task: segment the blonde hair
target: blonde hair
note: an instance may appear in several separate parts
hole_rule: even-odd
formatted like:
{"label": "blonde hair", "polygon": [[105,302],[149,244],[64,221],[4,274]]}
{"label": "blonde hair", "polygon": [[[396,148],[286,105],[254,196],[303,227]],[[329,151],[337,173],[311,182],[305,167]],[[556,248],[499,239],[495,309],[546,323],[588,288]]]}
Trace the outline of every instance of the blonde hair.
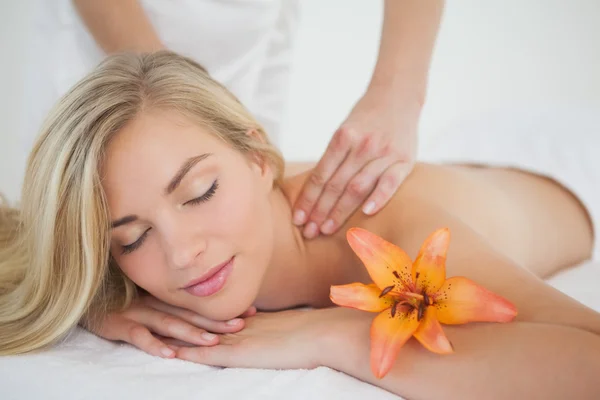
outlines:
{"label": "blonde hair", "polygon": [[[276,184],[280,182],[283,172],[283,158],[269,141],[262,127],[227,89],[212,79],[200,65],[189,59],[168,51],[161,51],[150,54],[121,54],[109,57],[62,98],[51,112],[30,155],[24,182],[20,211],[0,204],[0,356],[28,352],[56,343],[79,323],[92,327],[108,312],[126,308],[136,296],[136,286],[122,274],[109,255],[110,230],[109,215],[99,172],[105,148],[111,137],[143,110],[154,108],[174,109],[206,128],[242,153],[261,157],[272,165]],[[250,129],[259,133],[260,140],[247,134]]]}

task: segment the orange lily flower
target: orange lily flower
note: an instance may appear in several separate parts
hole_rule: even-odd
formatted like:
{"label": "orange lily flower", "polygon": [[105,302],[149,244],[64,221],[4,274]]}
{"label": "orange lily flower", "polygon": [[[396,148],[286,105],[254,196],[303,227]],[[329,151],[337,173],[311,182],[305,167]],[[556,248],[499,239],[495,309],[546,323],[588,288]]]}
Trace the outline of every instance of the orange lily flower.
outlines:
{"label": "orange lily flower", "polygon": [[509,322],[516,316],[517,310],[510,302],[463,277],[446,278],[445,264],[450,235],[449,229],[439,229],[429,236],[423,244],[414,263],[406,253],[397,246],[366,230],[352,227],[347,233],[347,239],[351,247],[364,264],[374,284],[366,285],[359,283],[331,287],[330,298],[337,305],[380,313],[374,320],[371,327],[371,369],[377,378],[381,378],[389,372],[401,347],[413,335],[426,349],[439,354],[453,353],[453,348],[439,324],[462,324],[470,322]]}

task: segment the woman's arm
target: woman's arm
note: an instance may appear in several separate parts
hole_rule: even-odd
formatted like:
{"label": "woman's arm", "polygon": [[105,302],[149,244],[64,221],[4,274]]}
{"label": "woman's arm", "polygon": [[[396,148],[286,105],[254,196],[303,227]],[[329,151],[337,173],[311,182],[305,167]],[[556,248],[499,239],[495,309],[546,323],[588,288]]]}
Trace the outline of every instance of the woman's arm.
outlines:
{"label": "woman's arm", "polygon": [[142,8],[137,0],[72,0],[80,16],[97,43],[107,54],[124,51],[152,52],[164,47]]}
{"label": "woman's arm", "polygon": [[374,376],[369,364],[369,328],[371,319],[355,319],[353,326],[343,332],[330,332],[327,351],[322,351],[323,364],[410,399],[595,399],[600,398],[600,339],[597,335],[575,328],[556,325],[521,322],[502,324],[474,324],[463,326],[444,326],[444,331],[454,346],[456,353],[449,355],[438,355],[427,351],[415,340],[409,340],[400,351],[394,366],[384,378],[379,380]]}
{"label": "woman's arm", "polygon": [[[444,330],[455,348],[455,354],[448,356],[439,356],[428,352],[414,340],[409,341],[401,351],[391,372],[383,380],[377,380],[369,368],[369,323],[357,320],[354,326],[341,330],[331,329],[327,350],[319,353],[325,357],[324,364],[409,398],[599,398],[600,384],[597,379],[600,373],[600,315],[550,286],[499,252],[483,237],[441,203],[428,201],[422,197],[405,196],[388,212],[363,221],[362,225],[374,231],[378,230],[414,257],[425,238],[439,227],[450,227],[451,240],[446,263],[448,276],[464,276],[506,298],[516,305],[519,313],[514,324],[471,324],[463,326],[443,326]],[[545,246],[544,238],[540,236],[538,246]],[[507,225],[506,234],[511,232]]]}
{"label": "woman's arm", "polygon": [[293,310],[259,314],[246,320],[246,327],[238,333],[222,336],[219,345],[207,347],[183,347],[176,349],[178,358],[208,365],[227,367],[281,369],[308,369],[325,365],[409,399],[600,399],[600,338],[595,334],[567,326],[528,322],[471,324],[462,326],[444,326],[445,333],[454,345],[455,353],[450,355],[438,355],[428,351],[414,339],[409,340],[400,351],[393,367],[383,379],[376,379],[370,367],[370,327],[375,314],[337,307],[315,310]]}

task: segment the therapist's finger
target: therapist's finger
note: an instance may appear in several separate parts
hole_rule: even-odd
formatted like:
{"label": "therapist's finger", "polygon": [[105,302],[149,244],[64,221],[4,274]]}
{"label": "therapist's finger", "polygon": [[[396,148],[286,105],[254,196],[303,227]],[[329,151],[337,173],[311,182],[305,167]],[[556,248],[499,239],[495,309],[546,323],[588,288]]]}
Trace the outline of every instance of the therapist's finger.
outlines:
{"label": "therapist's finger", "polygon": [[397,162],[389,167],[379,178],[375,188],[364,204],[362,210],[366,215],[372,215],[380,211],[392,197],[403,182],[413,169],[415,163],[401,162]]}
{"label": "therapist's finger", "polygon": [[331,178],[339,167],[344,161],[351,147],[352,141],[352,130],[345,128],[340,128],[336,133],[330,142],[324,154],[305,183],[301,192],[294,206],[293,222],[297,225],[305,224],[315,205],[321,195],[325,185]]}
{"label": "therapist's finger", "polygon": [[[311,224],[314,223],[319,227],[323,233],[332,232],[334,221],[325,221],[333,210],[335,205],[344,194],[354,197],[357,203],[364,201],[370,193],[370,188],[363,184],[348,186],[351,180],[370,162],[379,157],[382,151],[378,145],[377,139],[369,135],[364,135],[354,145],[353,149],[331,179],[326,183],[322,194],[309,217],[310,222],[305,228],[304,236],[311,239]],[[349,214],[352,210],[347,211]],[[316,236],[314,233],[312,237]]]}
{"label": "therapist's finger", "polygon": [[[313,210],[309,216],[309,223],[305,228],[304,237],[311,238],[317,235],[310,236],[310,225],[314,223],[319,227],[323,225],[336,204],[348,189],[348,184],[370,160],[365,160],[362,158],[357,158],[352,152],[329,181],[325,185],[324,189]],[[359,203],[363,201],[370,192],[363,192],[361,187],[359,191],[353,191],[352,194],[356,196]]]}
{"label": "therapist's finger", "polygon": [[394,163],[393,159],[389,158],[381,158],[373,160],[366,165],[362,170],[351,179],[343,193],[334,206],[329,214],[327,219],[321,226],[321,232],[325,234],[332,234],[337,231],[356,210],[373,190],[380,176]]}

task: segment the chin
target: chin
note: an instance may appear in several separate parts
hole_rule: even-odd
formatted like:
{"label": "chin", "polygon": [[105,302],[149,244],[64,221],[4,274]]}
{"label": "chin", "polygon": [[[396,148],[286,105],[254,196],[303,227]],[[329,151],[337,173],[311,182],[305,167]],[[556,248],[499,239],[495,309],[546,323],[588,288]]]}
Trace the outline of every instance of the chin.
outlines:
{"label": "chin", "polygon": [[202,307],[202,310],[198,309],[192,310],[207,318],[218,321],[227,321],[238,317],[242,314],[252,305],[252,301],[237,301],[230,300],[226,301],[221,301],[207,307]]}
{"label": "chin", "polygon": [[188,309],[210,319],[220,321],[226,321],[238,317],[246,311],[254,302],[256,297],[246,285],[242,285],[242,289],[230,290],[225,290],[218,294],[213,298],[206,302],[201,300],[191,299],[192,303]]}

